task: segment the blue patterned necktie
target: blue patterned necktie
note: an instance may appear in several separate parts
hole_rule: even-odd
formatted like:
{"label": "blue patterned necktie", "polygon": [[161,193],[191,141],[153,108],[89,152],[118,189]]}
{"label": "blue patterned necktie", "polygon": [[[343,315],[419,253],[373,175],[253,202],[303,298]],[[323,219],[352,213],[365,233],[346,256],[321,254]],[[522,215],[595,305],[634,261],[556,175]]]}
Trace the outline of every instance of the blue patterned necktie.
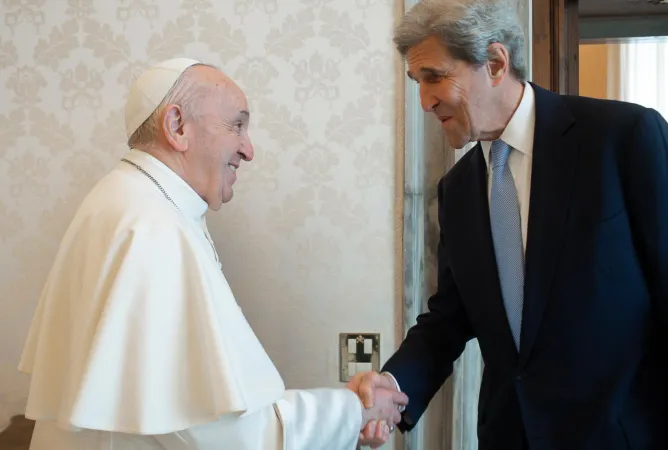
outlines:
{"label": "blue patterned necktie", "polygon": [[490,210],[491,228],[498,271],[504,303],[508,320],[517,349],[519,349],[523,302],[524,276],[524,259],[519,204],[515,184],[508,163],[511,147],[501,140],[497,140],[492,143],[490,154],[492,170],[492,183],[490,201]]}

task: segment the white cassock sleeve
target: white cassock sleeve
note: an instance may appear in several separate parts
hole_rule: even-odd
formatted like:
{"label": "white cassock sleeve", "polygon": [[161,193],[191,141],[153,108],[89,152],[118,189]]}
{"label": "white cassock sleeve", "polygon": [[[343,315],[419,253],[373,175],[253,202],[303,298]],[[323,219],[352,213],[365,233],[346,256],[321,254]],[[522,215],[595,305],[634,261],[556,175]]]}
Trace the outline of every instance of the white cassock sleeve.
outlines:
{"label": "white cassock sleeve", "polygon": [[361,426],[361,404],[356,395],[347,389],[332,389],[322,388],[306,390],[287,390],[284,397],[276,402],[273,408],[270,407],[241,416],[233,414],[222,417],[216,422],[157,437],[161,445],[167,450],[220,450],[221,448],[239,450],[355,450]]}
{"label": "white cassock sleeve", "polygon": [[359,399],[353,392],[346,389],[313,389],[309,390],[286,390],[284,398],[275,403],[285,431],[285,450],[294,450],[321,449],[326,450],[354,450],[357,444],[359,433],[362,426],[362,406]]}

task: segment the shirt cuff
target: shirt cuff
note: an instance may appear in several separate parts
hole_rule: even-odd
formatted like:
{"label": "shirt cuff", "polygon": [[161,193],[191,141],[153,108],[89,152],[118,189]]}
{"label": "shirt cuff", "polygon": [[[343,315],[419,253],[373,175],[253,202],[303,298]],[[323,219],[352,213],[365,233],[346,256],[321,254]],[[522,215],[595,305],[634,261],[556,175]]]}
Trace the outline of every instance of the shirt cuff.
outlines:
{"label": "shirt cuff", "polygon": [[402,392],[401,391],[400,387],[395,377],[389,372],[381,372],[380,374],[388,377],[393,381],[398,392]]}
{"label": "shirt cuff", "polygon": [[[392,380],[398,392],[402,392],[399,384],[394,376],[389,372],[381,372],[380,375],[386,376]],[[404,412],[406,406],[402,405],[400,406],[399,407],[399,412]]]}

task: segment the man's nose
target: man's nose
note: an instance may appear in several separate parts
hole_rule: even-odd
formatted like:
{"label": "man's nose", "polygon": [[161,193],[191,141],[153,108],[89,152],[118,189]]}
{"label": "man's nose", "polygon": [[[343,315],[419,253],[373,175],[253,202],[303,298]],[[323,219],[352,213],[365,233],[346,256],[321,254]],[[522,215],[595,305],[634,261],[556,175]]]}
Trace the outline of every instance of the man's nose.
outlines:
{"label": "man's nose", "polygon": [[439,103],[438,98],[430,94],[426,88],[421,85],[420,90],[421,106],[425,112],[433,112]]}
{"label": "man's nose", "polygon": [[253,159],[254,155],[254,148],[249,137],[246,137],[246,139],[239,152],[241,156],[244,161],[250,161]]}

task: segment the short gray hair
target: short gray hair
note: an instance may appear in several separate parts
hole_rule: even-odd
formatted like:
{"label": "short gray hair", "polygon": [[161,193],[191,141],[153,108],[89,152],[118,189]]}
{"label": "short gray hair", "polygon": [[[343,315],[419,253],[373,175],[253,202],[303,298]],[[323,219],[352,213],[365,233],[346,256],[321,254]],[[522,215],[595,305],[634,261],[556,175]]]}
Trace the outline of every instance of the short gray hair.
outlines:
{"label": "short gray hair", "polygon": [[195,119],[196,103],[200,99],[208,92],[201,83],[197,81],[191,72],[192,67],[200,66],[217,67],[207,64],[199,63],[191,66],[183,72],[171,88],[163,100],[148,118],[135,131],[129,139],[127,143],[130,148],[135,148],[139,149],[149,147],[155,140],[161,127],[161,117],[166,107],[171,104],[176,104],[180,106],[186,118],[191,119]]}
{"label": "short gray hair", "polygon": [[516,0],[422,0],[405,14],[395,30],[394,41],[398,50],[404,58],[408,51],[428,37],[433,36],[439,37],[453,57],[480,67],[489,59],[488,48],[492,43],[499,43],[505,46],[510,56],[510,71],[519,81],[526,82],[527,72],[524,51],[524,35],[519,19]]}

